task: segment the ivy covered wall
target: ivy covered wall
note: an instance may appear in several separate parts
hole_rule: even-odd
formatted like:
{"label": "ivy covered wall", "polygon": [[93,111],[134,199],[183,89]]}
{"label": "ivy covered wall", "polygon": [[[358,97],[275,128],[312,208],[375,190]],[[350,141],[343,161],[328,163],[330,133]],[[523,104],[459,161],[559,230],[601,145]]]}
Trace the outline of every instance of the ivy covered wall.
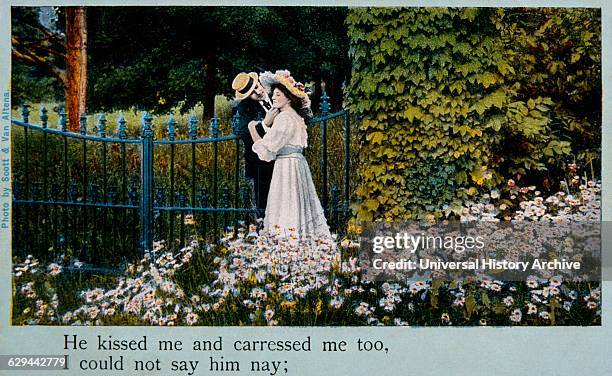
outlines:
{"label": "ivy covered wall", "polygon": [[525,95],[518,79],[517,64],[524,62],[519,51],[506,48],[512,40],[512,30],[508,31],[504,10],[487,8],[356,8],[350,10],[347,19],[352,65],[351,81],[347,88],[349,109],[361,119],[359,128],[360,156],[357,214],[358,221],[385,220],[403,220],[436,216],[459,210],[463,202],[503,184],[508,177],[543,169],[571,154],[571,143],[563,132],[557,132],[551,107],[555,104],[551,99],[536,92]]}

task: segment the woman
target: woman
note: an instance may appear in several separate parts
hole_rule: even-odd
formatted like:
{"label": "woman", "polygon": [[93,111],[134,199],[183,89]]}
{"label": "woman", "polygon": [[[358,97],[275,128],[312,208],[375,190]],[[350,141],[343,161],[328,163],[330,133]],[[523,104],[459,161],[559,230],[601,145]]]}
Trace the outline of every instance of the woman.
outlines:
{"label": "woman", "polygon": [[331,234],[325,218],[323,209],[317,195],[308,164],[302,153],[307,144],[307,133],[304,118],[297,113],[308,113],[310,103],[307,95],[285,71],[273,75],[267,71],[260,79],[263,85],[270,85],[274,110],[264,120],[263,124],[266,128],[266,133],[262,139],[256,130],[257,121],[249,123],[249,131],[254,142],[252,149],[262,161],[275,161],[264,221],[264,233],[289,236],[293,234],[301,239],[312,238],[330,238]]}

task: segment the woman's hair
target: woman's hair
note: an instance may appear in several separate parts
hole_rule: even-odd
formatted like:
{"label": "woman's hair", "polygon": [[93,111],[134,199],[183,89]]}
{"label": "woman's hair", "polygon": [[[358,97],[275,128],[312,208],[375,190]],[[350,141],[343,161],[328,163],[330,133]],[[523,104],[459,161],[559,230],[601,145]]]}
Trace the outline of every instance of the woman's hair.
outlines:
{"label": "woman's hair", "polygon": [[302,104],[302,103],[301,99],[296,96],[289,91],[285,86],[279,83],[278,83],[271,85],[271,90],[273,93],[274,89],[278,89],[289,99],[291,107],[301,116]]}

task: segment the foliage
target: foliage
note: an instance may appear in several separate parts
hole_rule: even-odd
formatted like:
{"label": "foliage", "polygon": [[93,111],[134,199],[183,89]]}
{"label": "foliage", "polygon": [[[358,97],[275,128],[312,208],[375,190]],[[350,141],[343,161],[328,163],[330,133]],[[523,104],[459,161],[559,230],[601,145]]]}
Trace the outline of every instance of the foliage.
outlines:
{"label": "foliage", "polygon": [[[365,221],[376,219],[407,219],[424,214],[440,204],[448,195],[446,191],[459,198],[471,187],[491,186],[500,178],[495,174],[486,179],[482,172],[495,160],[491,146],[499,142],[497,133],[508,99],[507,89],[504,85],[505,74],[509,73],[500,48],[493,37],[494,29],[487,19],[487,10],[463,9],[351,9],[347,19],[353,65],[352,79],[349,88],[349,109],[364,117],[360,129],[364,164],[360,168],[361,183],[356,194],[363,199],[358,211],[358,219]],[[410,184],[420,186],[441,185],[428,180],[440,178],[423,174],[408,177],[408,173],[424,163],[436,165],[452,165],[454,173],[446,176],[446,186],[437,196],[416,194],[408,188],[408,178],[413,179]]]}
{"label": "foliage", "polygon": [[[344,26],[336,20],[345,18],[346,7],[183,7],[87,7],[88,44],[88,76],[87,107],[89,112],[123,110],[133,107],[164,113],[178,106],[181,111],[187,111],[200,102],[205,104],[204,110],[207,117],[212,117],[213,98],[217,94],[231,95],[231,81],[237,72],[289,69],[304,82],[327,82],[327,89],[335,104],[342,100],[341,87],[348,71],[347,42]],[[38,98],[30,93],[30,86],[36,86],[35,76],[20,74],[28,66],[36,66],[38,71],[59,86],[58,70],[65,70],[61,53],[36,62],[13,59],[13,66],[18,67],[16,79],[23,83],[13,88],[14,103],[31,102]],[[15,7],[13,13],[13,34],[27,45],[49,33],[39,19],[40,7]],[[53,40],[65,44],[65,23],[59,22]],[[54,8],[56,16],[61,20],[67,8]]]}
{"label": "foliage", "polygon": [[13,7],[11,13],[11,31],[14,54],[25,56],[31,60],[26,65],[19,59],[12,58],[11,86],[12,102],[17,105],[27,101],[54,101],[63,95],[63,82],[59,79],[66,64],[61,57],[63,46],[58,40],[58,36],[52,34],[52,32],[40,25],[36,8],[26,7]]}
{"label": "foliage", "polygon": [[36,102],[51,102],[58,101],[62,94],[62,89],[58,84],[57,80],[42,73],[35,67],[27,66],[20,64],[13,66],[11,81],[11,91],[12,95],[11,102],[17,104],[24,103],[28,100]]}
{"label": "foliage", "polygon": [[[574,152],[568,132],[558,131],[559,115],[558,99],[549,97],[549,92],[529,91],[523,82],[532,79],[526,73],[526,64],[521,49],[527,42],[513,46],[520,33],[499,31],[507,27],[503,9],[441,8],[358,8],[349,10],[347,22],[353,71],[348,91],[350,110],[363,119],[359,130],[362,155],[357,195],[362,201],[356,208],[358,220],[403,220],[413,218],[423,218],[432,213],[439,217],[442,205],[457,208],[476,194],[500,185],[510,177],[519,178],[531,172],[555,168]],[[572,10],[561,11],[551,10],[551,14],[578,28],[581,21],[594,15],[588,12],[579,17],[572,17]],[[597,50],[591,48],[596,38],[591,41],[585,41],[572,52],[590,50],[591,57]],[[560,88],[551,83],[551,92],[555,90],[560,97],[571,95]],[[541,78],[559,83],[565,74],[560,73],[552,77]],[[597,55],[588,61],[592,70],[597,68]],[[538,39],[539,44],[554,37],[544,35]],[[593,74],[578,75],[580,82]]]}
{"label": "foliage", "polygon": [[[342,24],[335,21],[346,13],[345,8],[294,7],[93,7],[88,9],[90,65],[90,86],[88,108],[92,111],[126,109],[133,106],[165,113],[177,105],[184,112],[200,101],[209,106],[209,93],[231,95],[231,82],[235,74],[241,71],[255,71],[289,69],[304,82],[328,80],[338,89],[347,72],[346,39]],[[209,108],[205,108],[206,114],[212,114]]]}
{"label": "foliage", "polygon": [[514,70],[513,81],[519,85],[514,97],[531,110],[539,108],[532,98],[547,98],[546,108],[550,123],[538,132],[525,132],[521,129],[506,128],[507,136],[514,142],[505,144],[500,153],[505,156],[505,164],[510,173],[525,175],[527,169],[536,168],[551,182],[559,172],[559,158],[574,154],[578,162],[584,165],[599,160],[601,137],[601,20],[600,10],[583,8],[565,9],[541,8],[510,8],[497,11],[492,20],[499,31],[501,40],[506,47],[506,58]]}

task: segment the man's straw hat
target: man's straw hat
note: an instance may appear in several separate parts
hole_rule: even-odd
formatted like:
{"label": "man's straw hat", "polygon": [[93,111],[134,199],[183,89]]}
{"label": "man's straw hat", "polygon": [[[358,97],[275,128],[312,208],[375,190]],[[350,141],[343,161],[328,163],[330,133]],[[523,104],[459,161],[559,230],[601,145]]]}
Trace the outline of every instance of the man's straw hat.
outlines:
{"label": "man's straw hat", "polygon": [[258,81],[258,74],[254,72],[247,73],[241,72],[234,79],[232,83],[232,87],[235,91],[235,96],[237,100],[241,100],[250,96]]}

